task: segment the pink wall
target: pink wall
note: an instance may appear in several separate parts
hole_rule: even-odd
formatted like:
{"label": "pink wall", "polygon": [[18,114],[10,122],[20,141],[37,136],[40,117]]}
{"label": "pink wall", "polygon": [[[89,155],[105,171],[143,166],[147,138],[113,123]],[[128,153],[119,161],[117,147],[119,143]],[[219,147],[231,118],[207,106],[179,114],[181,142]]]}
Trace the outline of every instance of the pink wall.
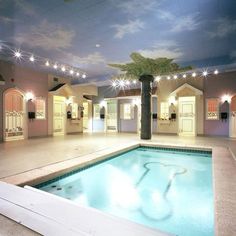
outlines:
{"label": "pink wall", "polygon": [[[0,85],[0,97],[1,95],[0,104],[0,141],[3,140],[3,92],[8,89],[16,87],[26,93],[29,91],[33,93],[37,97],[44,97],[46,100],[46,106],[47,106],[48,86],[48,78],[47,74],[40,72],[35,71],[17,66],[1,61],[0,62],[0,73],[6,81],[6,85]],[[48,134],[47,123],[47,113],[45,120],[40,120],[28,121],[28,137],[41,136],[45,136]],[[27,108],[31,111],[33,104],[27,103]]]}
{"label": "pink wall", "polygon": [[[204,84],[204,91],[205,99],[210,98],[221,98],[224,94],[228,94],[232,96],[236,93],[236,72],[230,72],[226,73],[220,74],[216,76],[213,75],[206,78]],[[205,122],[204,123],[204,131],[205,135],[211,135],[228,136],[229,134],[229,119],[226,121],[216,120],[214,121],[206,120],[206,117],[204,117]],[[220,107],[220,112],[228,112],[229,114],[229,104],[224,103],[222,104],[221,102]]]}

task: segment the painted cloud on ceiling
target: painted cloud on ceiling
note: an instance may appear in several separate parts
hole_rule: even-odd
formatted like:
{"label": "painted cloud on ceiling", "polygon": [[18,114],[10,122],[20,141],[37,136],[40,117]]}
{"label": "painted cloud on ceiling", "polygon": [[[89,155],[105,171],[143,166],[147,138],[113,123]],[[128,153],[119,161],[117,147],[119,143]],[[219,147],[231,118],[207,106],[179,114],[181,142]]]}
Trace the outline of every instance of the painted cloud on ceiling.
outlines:
{"label": "painted cloud on ceiling", "polygon": [[215,65],[226,65],[236,62],[236,48],[235,44],[236,38],[236,2],[232,0],[223,1],[219,0],[180,0],[176,1],[170,0],[71,0],[49,0],[34,1],[18,0],[0,0],[0,40],[14,46],[34,53],[40,56],[53,59],[59,62],[65,62],[69,64],[87,70],[89,81],[105,81],[118,71],[107,66],[108,63],[123,63],[129,61],[129,55],[136,51],[148,57],[166,57],[173,58],[179,63],[185,65],[190,64],[196,67],[205,67]]}

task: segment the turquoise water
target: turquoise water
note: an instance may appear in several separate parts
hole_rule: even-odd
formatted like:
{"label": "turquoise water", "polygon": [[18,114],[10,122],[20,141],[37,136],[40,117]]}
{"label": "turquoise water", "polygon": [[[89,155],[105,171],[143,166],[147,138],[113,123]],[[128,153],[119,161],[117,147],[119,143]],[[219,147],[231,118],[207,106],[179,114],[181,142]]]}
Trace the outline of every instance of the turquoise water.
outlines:
{"label": "turquoise water", "polygon": [[160,150],[140,147],[109,160],[81,171],[69,176],[41,185],[40,189],[73,201],[83,205],[90,206],[120,217],[126,218],[135,222],[167,232],[182,236],[209,236],[213,235],[213,203],[212,180],[212,163],[211,154],[205,153],[180,152],[172,150]]}

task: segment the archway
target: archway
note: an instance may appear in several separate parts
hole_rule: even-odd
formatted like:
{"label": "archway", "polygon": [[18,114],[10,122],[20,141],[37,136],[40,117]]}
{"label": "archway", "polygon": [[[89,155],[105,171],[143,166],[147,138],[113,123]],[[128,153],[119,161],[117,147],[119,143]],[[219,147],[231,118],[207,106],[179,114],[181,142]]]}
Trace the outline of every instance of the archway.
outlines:
{"label": "archway", "polygon": [[26,130],[25,106],[25,104],[24,93],[20,91],[21,90],[14,88],[12,88],[5,91],[3,96],[4,98],[4,127],[3,131],[4,141],[8,141],[24,139],[25,138]]}

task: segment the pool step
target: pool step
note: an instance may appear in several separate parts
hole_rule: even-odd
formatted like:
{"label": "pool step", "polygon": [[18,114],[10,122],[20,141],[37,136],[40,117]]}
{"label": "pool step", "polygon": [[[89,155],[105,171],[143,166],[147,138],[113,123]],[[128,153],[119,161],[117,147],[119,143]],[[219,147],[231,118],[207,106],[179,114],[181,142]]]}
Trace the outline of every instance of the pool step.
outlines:
{"label": "pool step", "polygon": [[0,182],[0,213],[43,235],[49,235],[88,236],[145,236],[171,236],[169,234],[143,226],[127,220],[107,214],[93,208],[81,206],[73,202],[28,186],[24,188],[9,184]]}

